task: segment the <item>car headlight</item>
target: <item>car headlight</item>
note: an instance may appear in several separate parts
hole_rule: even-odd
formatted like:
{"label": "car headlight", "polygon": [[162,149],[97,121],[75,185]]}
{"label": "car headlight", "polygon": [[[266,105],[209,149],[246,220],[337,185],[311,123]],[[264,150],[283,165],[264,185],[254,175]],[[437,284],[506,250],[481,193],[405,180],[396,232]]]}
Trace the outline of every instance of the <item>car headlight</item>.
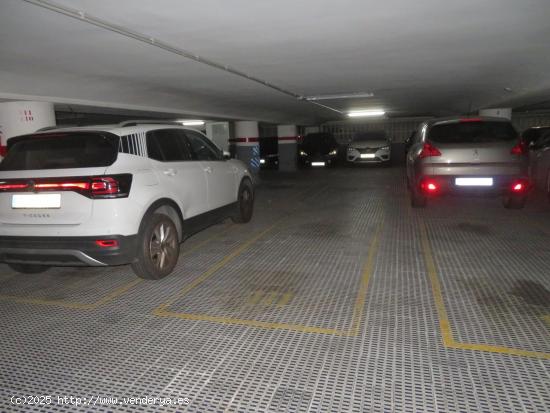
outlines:
{"label": "car headlight", "polygon": [[301,150],[299,151],[301,152],[299,152],[301,156],[307,156],[307,153],[305,151]]}
{"label": "car headlight", "polygon": [[390,148],[390,146],[385,146],[378,149],[382,150],[389,150]]}
{"label": "car headlight", "polygon": [[331,151],[330,150],[329,155],[337,155],[337,150],[336,149]]}

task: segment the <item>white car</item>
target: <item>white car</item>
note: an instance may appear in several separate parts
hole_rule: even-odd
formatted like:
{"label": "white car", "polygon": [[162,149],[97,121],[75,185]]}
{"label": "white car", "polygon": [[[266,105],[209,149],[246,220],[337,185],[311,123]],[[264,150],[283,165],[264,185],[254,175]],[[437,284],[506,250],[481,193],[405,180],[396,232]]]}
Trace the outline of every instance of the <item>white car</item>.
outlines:
{"label": "white car", "polygon": [[39,273],[53,266],[100,266],[130,264],[137,276],[148,279],[159,279],[171,273],[178,260],[180,243],[191,234],[230,216],[235,222],[248,222],[253,214],[254,190],[252,177],[242,161],[226,159],[223,152],[199,131],[174,125],[133,122],[125,122],[119,125],[54,129],[9,139],[7,157],[0,164],[0,261],[22,273]]}
{"label": "white car", "polygon": [[347,161],[351,163],[371,163],[384,164],[388,165],[391,161],[391,141],[388,140],[384,132],[374,132],[364,132],[358,133],[354,136],[352,141],[348,145],[346,157]]}

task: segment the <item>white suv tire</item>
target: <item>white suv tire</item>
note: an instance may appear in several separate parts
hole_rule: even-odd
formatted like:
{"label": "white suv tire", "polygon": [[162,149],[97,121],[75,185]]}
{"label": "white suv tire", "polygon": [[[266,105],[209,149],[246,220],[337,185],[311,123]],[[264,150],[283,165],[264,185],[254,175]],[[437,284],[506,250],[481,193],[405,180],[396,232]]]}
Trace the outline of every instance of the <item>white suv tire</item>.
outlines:
{"label": "white suv tire", "polygon": [[241,181],[238,192],[238,200],[235,214],[231,217],[234,223],[248,223],[251,219],[253,214],[254,202],[254,189],[251,181],[245,178]]}
{"label": "white suv tire", "polygon": [[138,240],[136,261],[132,264],[132,268],[135,274],[140,278],[154,280],[164,278],[172,272],[178,262],[180,247],[179,237],[176,225],[171,218],[166,215],[158,213],[154,213],[145,217],[138,236]]}

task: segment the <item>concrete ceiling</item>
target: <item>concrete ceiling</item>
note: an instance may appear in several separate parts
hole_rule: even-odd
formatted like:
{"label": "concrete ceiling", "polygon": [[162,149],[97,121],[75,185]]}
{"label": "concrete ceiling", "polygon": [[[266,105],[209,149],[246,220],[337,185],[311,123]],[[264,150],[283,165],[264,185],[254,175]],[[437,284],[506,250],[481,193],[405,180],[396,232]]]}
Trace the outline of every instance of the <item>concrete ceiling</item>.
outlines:
{"label": "concrete ceiling", "polygon": [[[306,96],[344,93],[373,92],[373,98],[324,100],[320,102],[341,111],[384,107],[391,116],[462,113],[492,106],[526,106],[550,100],[550,2],[546,0],[464,0],[452,2],[437,0],[388,0],[381,2],[366,0],[255,1],[251,0],[59,0],[54,3],[92,17],[230,66],[296,94]],[[42,99],[60,103],[131,109],[172,114],[284,122],[310,123],[343,118],[337,112],[318,107],[252,81],[91,24],[22,0],[1,0],[0,5],[0,99]]]}

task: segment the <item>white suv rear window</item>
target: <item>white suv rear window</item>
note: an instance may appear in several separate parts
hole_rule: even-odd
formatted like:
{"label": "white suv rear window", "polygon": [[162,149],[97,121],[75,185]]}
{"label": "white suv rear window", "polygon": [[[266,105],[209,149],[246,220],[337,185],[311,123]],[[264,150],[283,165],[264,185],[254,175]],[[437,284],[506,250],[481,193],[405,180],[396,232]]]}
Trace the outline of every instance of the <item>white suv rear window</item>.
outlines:
{"label": "white suv rear window", "polygon": [[113,164],[117,158],[119,137],[107,133],[89,132],[67,132],[50,134],[28,135],[10,139],[6,158],[0,164],[0,170],[6,171],[23,170],[63,169],[99,167],[105,167]]}

